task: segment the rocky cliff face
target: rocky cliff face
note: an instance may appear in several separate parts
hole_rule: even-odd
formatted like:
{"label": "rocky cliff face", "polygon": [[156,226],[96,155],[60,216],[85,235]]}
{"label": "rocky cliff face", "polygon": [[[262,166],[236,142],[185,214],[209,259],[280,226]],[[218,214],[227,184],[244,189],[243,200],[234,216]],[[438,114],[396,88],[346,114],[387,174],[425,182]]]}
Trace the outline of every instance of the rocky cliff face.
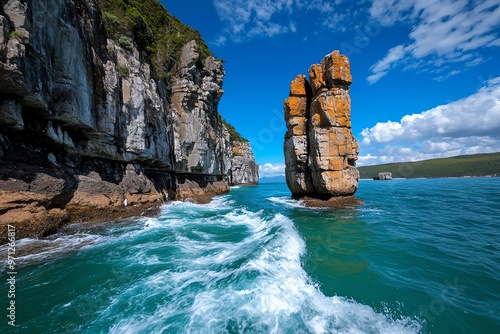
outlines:
{"label": "rocky cliff face", "polygon": [[299,75],[291,82],[290,95],[285,101],[284,107],[287,130],[284,147],[286,166],[286,177],[287,183],[294,197],[299,198],[306,196],[328,199],[337,196],[348,196],[354,194],[357,189],[359,174],[355,166],[358,153],[358,145],[352,134],[350,117],[351,109],[351,101],[349,95],[349,87],[352,82],[349,60],[338,52],[338,50],[324,57],[320,64],[313,64],[309,69],[310,83],[304,75]]}
{"label": "rocky cliff face", "polygon": [[230,180],[230,185],[245,184],[249,185],[254,184],[258,184],[259,178],[258,170],[258,166],[255,162],[253,154],[249,142],[240,141],[233,142],[231,163]]}
{"label": "rocky cliff face", "polygon": [[224,70],[221,62],[210,56],[205,59],[202,64],[195,41],[191,41],[182,48],[180,61],[177,66],[176,72],[179,79],[175,81],[172,87],[172,101],[171,106],[174,128],[173,126],[175,170],[187,173],[194,173],[227,175],[231,165],[229,153],[232,149],[229,133],[218,119],[217,107],[223,92],[221,88],[224,75]]}
{"label": "rocky cliff face", "polygon": [[134,44],[125,49],[106,37],[106,33],[97,1],[71,0],[61,1],[7,0],[0,4],[0,225],[17,223],[18,237],[48,233],[64,223],[76,220],[105,219],[139,213],[168,199],[186,199],[206,201],[212,196],[228,191],[228,180],[232,166],[233,149],[228,131],[221,122],[217,110],[224,73],[222,63],[211,56],[201,60],[194,41],[184,46],[169,79],[159,79],[150,63],[141,56],[142,52]]}

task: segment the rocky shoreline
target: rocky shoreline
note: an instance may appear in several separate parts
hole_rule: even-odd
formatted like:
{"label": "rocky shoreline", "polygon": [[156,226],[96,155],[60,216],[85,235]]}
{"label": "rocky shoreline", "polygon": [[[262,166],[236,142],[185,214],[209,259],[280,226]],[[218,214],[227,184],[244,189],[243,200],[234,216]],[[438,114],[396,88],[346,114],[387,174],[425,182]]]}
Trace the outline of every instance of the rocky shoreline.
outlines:
{"label": "rocky shoreline", "polygon": [[[45,236],[55,232],[64,224],[86,221],[107,221],[134,216],[157,214],[159,206],[171,200],[184,200],[199,203],[208,203],[213,197],[229,191],[228,182],[220,180],[221,176],[180,174],[156,169],[148,169],[136,164],[122,164],[114,162],[86,159],[79,161],[78,166],[70,167],[68,161],[63,164],[46,160],[35,165],[26,163],[0,161],[0,226],[5,230],[8,224],[16,225],[16,238]],[[7,234],[1,233],[0,244],[5,243]]]}
{"label": "rocky shoreline", "polygon": [[[15,224],[18,238],[51,234],[64,224],[79,221],[102,221],[154,212],[157,207],[170,200],[187,200],[200,203],[207,203],[212,197],[229,191],[229,184],[258,183],[258,169],[250,147],[232,127],[224,121],[218,111],[225,72],[222,61],[211,55],[201,38],[179,42],[186,36],[197,37],[195,32],[175,19],[168,21],[169,13],[154,13],[173,25],[170,32],[178,39],[176,49],[169,49],[170,54],[151,54],[152,47],[160,47],[138,32],[120,25],[122,39],[108,30],[107,21],[112,13],[103,11],[103,0],[34,1],[9,0],[0,4],[0,215],[1,243],[6,241],[7,224]],[[163,7],[155,1],[147,0],[136,4],[134,10],[144,10],[148,4]],[[109,5],[125,6],[129,4],[105,2]],[[160,62],[159,55],[169,60]],[[116,14],[125,9],[115,8]]]}

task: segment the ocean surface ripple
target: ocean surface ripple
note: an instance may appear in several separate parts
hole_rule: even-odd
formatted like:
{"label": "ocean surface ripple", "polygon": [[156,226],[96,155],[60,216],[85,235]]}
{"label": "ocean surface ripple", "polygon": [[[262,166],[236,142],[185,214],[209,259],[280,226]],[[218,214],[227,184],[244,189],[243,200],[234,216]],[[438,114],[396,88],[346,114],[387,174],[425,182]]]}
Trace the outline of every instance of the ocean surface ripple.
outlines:
{"label": "ocean surface ripple", "polygon": [[[16,296],[18,325],[13,332],[4,320],[0,326],[1,332],[48,333],[423,333],[497,332],[500,327],[500,221],[500,178],[469,179],[362,181],[357,196],[366,203],[361,207],[332,210],[302,208],[299,202],[291,200],[284,184],[261,185],[257,187],[239,187],[205,205],[177,202],[166,204],[157,218],[138,218],[99,224],[74,224],[43,240],[27,239],[18,241]],[[7,294],[7,285],[3,285],[1,294]],[[1,246],[0,251],[5,255],[7,247]],[[3,265],[2,282],[7,275]]]}

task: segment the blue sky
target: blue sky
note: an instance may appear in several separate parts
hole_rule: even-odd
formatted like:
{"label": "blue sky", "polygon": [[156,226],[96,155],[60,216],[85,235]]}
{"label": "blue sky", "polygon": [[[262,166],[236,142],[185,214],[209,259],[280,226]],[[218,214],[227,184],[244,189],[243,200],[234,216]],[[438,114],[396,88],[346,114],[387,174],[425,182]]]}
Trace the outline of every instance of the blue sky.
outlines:
{"label": "blue sky", "polygon": [[316,63],[333,50],[339,50],[350,58],[353,81],[351,88],[353,133],[360,144],[358,166],[401,161],[410,161],[467,154],[500,151],[500,2],[496,0],[367,0],[358,1],[340,0],[219,0],[207,1],[195,0],[173,1],[161,0],[168,11],[185,23],[198,30],[216,56],[225,60],[226,75],[223,88],[225,92],[218,110],[246,138],[250,140],[262,176],[279,175],[284,171],[283,137],[286,130],[283,118],[283,101],[288,95],[290,81],[298,74],[306,74],[310,65]]}

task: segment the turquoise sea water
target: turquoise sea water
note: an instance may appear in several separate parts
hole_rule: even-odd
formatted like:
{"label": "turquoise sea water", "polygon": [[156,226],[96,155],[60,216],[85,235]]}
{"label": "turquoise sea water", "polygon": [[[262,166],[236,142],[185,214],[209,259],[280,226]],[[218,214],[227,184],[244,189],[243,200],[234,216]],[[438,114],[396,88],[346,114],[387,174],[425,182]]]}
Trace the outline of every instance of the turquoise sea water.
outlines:
{"label": "turquoise sea water", "polygon": [[[166,205],[158,218],[139,218],[103,224],[74,224],[45,240],[17,240],[18,252],[31,253],[18,257],[16,281],[16,328],[7,325],[7,282],[6,263],[1,267],[2,333],[357,333],[500,333],[500,178],[473,178],[469,179],[428,179],[380,181],[361,181],[357,197],[366,203],[361,207],[336,210],[302,208],[290,198],[286,184],[265,184],[255,187],[237,187],[205,206],[177,202]],[[6,258],[7,249],[3,245],[0,254]]]}

